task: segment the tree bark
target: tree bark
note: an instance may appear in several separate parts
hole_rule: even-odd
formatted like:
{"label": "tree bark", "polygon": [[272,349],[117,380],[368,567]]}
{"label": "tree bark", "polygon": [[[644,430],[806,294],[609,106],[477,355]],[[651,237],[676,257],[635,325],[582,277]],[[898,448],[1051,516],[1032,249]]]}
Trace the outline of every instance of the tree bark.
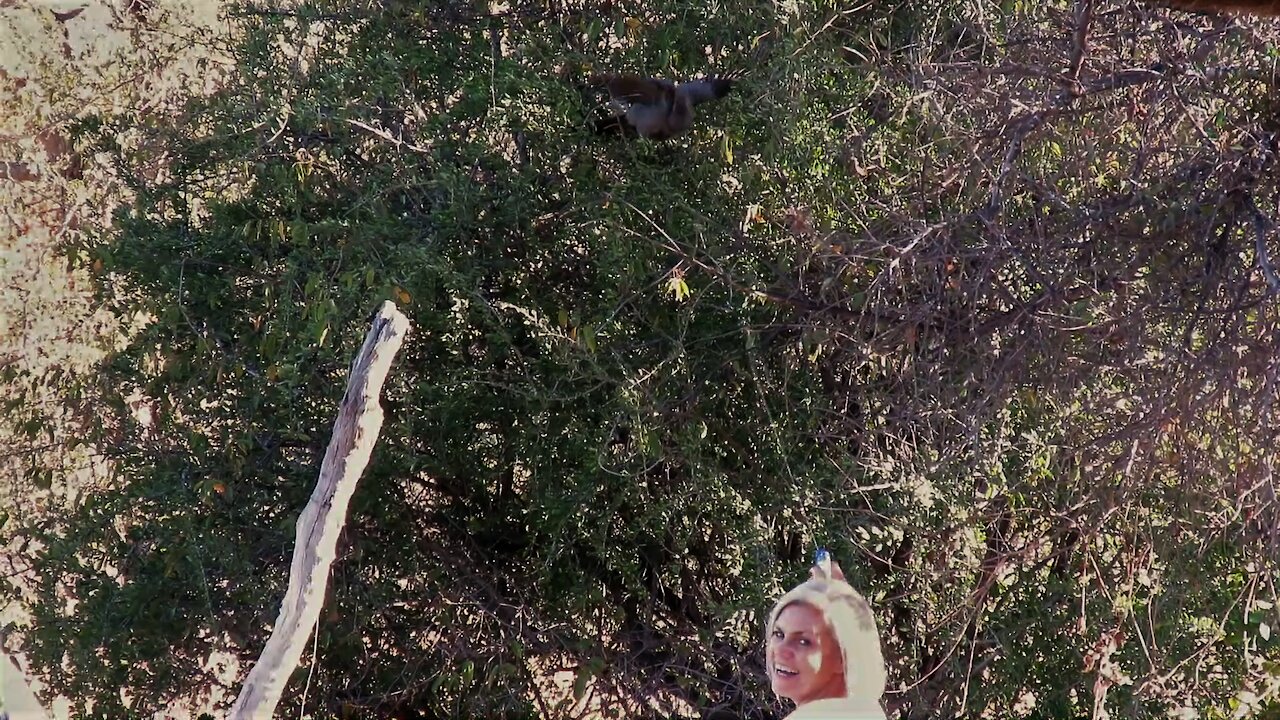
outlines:
{"label": "tree bark", "polygon": [[257,663],[253,666],[228,716],[234,720],[262,720],[272,717],[286,683],[299,662],[305,643],[314,629],[324,601],[330,567],[336,555],[336,543],[345,521],[346,509],[357,482],[369,460],[384,417],[378,400],[390,365],[409,328],[409,320],[390,302],[383,303],[355,360],[313,494],[297,522],[296,539],[288,586],[274,629]]}

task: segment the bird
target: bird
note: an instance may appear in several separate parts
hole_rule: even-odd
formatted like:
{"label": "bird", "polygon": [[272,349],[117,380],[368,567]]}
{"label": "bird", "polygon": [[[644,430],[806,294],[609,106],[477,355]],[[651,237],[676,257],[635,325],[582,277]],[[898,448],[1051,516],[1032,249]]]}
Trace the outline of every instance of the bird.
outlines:
{"label": "bird", "polygon": [[725,97],[733,87],[734,80],[726,78],[703,78],[677,84],[668,80],[628,74],[593,75],[590,80],[593,85],[605,87],[612,101],[612,114],[596,121],[595,128],[598,133],[622,133],[659,141],[673,138],[689,131],[694,117],[694,106]]}
{"label": "bird", "polygon": [[1280,0],[1161,0],[1160,4],[1182,10],[1205,12],[1225,12],[1241,14],[1268,16],[1280,16]]}

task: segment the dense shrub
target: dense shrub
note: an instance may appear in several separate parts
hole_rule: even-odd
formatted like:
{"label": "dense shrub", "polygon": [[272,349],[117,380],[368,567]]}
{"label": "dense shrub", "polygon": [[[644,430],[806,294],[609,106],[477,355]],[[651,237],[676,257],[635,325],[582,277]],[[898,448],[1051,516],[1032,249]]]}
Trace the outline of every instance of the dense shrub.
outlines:
{"label": "dense shrub", "polygon": [[[903,718],[1027,715],[1074,719],[1102,707],[1134,719],[1192,707],[1211,718],[1272,700],[1276,502],[1271,482],[1277,362],[1276,280],[1265,248],[1275,248],[1274,28],[1127,6],[948,2],[840,7],[822,3],[383,4],[312,1],[292,9],[242,8],[238,72],[214,97],[193,102],[179,122],[105,116],[89,134],[127,170],[164,153],[167,171],[138,181],[136,202],[69,252],[99,272],[103,299],[121,317],[145,312],[150,321],[93,381],[102,398],[97,446],[111,458],[117,480],[70,515],[32,523],[42,588],[27,646],[52,685],[109,716],[150,711],[227,682],[206,659],[223,651],[245,663],[258,655],[284,589],[294,521],[314,481],[350,359],[379,300],[395,299],[416,323],[388,386],[384,435],[355,499],[315,647],[285,700],[288,711],[354,717],[776,716],[759,668],[762,609],[799,576],[815,542],[833,547],[877,608],[894,680],[886,705]],[[691,136],[662,146],[593,137],[585,122],[599,101],[583,83],[590,71],[617,68],[683,76],[732,72],[738,92],[700,117]],[[124,398],[137,390],[152,402],[150,424],[140,423]]]}

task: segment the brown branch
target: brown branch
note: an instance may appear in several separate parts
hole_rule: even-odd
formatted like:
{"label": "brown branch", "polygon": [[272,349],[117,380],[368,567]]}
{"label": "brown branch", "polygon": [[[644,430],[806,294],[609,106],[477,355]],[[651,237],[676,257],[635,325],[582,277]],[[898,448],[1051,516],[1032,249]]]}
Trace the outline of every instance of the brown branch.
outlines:
{"label": "brown branch", "polygon": [[1221,12],[1269,16],[1280,15],[1280,0],[1160,0],[1159,4],[1182,10],[1198,12]]}
{"label": "brown branch", "polygon": [[0,162],[0,180],[6,180],[16,182],[27,182],[39,179],[40,175],[34,171],[28,163],[18,162]]}
{"label": "brown branch", "polygon": [[1255,245],[1257,262],[1263,273],[1272,294],[1280,293],[1280,277],[1270,260],[1266,244],[1266,237],[1274,226],[1259,210],[1251,197],[1246,195],[1244,199],[1245,206],[1251,214],[1255,233]]}
{"label": "brown branch", "polygon": [[1075,21],[1076,25],[1073,40],[1073,44],[1067,76],[1073,89],[1078,92],[1082,90],[1080,83],[1080,75],[1087,52],[1088,34],[1093,18],[1094,0],[1078,0],[1075,11]]}

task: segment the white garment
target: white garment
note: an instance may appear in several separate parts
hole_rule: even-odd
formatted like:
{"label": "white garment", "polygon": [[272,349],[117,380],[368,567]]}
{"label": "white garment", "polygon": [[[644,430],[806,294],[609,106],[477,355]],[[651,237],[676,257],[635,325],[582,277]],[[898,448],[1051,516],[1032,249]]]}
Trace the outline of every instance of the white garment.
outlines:
{"label": "white garment", "polygon": [[794,712],[787,716],[786,720],[886,720],[884,712],[877,702],[863,698],[851,698],[846,697],[816,700],[798,706]]}

